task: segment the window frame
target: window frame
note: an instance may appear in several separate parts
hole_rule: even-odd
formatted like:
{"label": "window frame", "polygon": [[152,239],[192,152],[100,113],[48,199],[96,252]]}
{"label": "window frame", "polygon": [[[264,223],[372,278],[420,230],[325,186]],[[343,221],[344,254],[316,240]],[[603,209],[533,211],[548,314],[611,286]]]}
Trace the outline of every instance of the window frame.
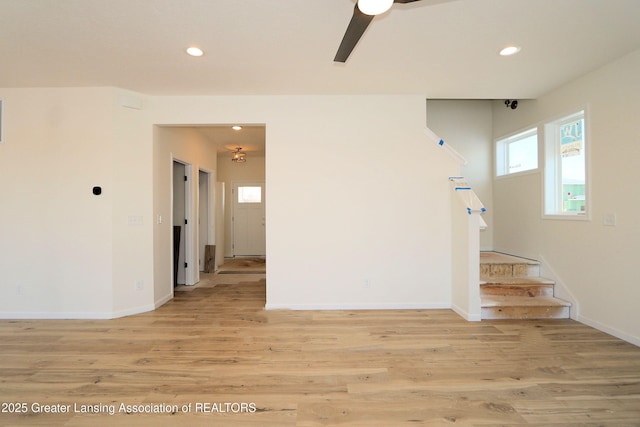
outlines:
{"label": "window frame", "polygon": [[[262,186],[250,185],[238,185],[237,189],[236,202],[239,204],[259,204],[263,203]],[[254,200],[246,198],[242,198],[244,191],[241,190],[245,188],[250,188],[254,189],[257,188],[258,190],[257,192],[258,198]]]}
{"label": "window frame", "polygon": [[[540,141],[540,130],[538,125],[532,125],[494,140],[494,179],[502,179],[537,173],[540,172],[540,151],[541,146]],[[500,171],[508,170],[508,146],[513,143],[533,136],[536,135],[537,166],[534,168],[510,173],[507,172],[500,174]]]}
{"label": "window frame", "polygon": [[[542,146],[544,150],[543,163],[544,173],[541,174],[541,197],[542,219],[551,220],[590,221],[592,217],[591,182],[590,163],[591,155],[591,149],[589,125],[590,120],[587,106],[572,109],[569,113],[556,116],[554,119],[546,120],[542,125],[542,133],[543,137]],[[565,124],[573,122],[579,119],[583,119],[583,137],[585,160],[585,212],[560,212],[558,206],[562,209],[561,200],[562,189],[558,188],[562,185],[562,179],[560,175],[560,165],[562,160],[559,147],[560,141],[557,137],[557,130]],[[547,207],[551,203],[555,208],[552,213]]]}

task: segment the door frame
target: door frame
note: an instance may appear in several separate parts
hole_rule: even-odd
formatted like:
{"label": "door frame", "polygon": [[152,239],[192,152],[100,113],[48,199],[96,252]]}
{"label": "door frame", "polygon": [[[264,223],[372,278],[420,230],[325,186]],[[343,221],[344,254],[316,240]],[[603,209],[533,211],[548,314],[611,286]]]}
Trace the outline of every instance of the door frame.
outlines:
{"label": "door frame", "polygon": [[[211,171],[204,168],[198,168],[198,198],[197,202],[198,220],[198,233],[197,231],[198,241],[197,245],[198,251],[197,256],[198,260],[197,279],[199,279],[201,269],[205,267],[206,259],[201,265],[200,261],[204,259],[205,251],[204,246],[210,244],[215,244],[216,234],[215,211],[215,201],[216,193],[214,175],[215,171]],[[203,191],[201,178],[204,174],[206,177],[206,186],[204,189],[206,192],[206,205],[203,213],[202,198],[202,191]],[[206,231],[202,231],[202,213],[206,214]],[[200,241],[204,234],[205,242]]]}
{"label": "door frame", "polygon": [[[231,203],[231,214],[232,218],[231,229],[231,238],[232,254],[234,258],[237,256],[245,256],[243,255],[236,255],[235,219],[236,215],[236,199],[237,195],[236,193],[238,186],[243,186],[260,185],[263,189],[262,198],[264,221],[265,245],[266,245],[266,179],[264,180],[235,180],[231,182],[231,194],[232,198]],[[266,247],[265,248],[265,257],[266,255]]]}
{"label": "door frame", "polygon": [[[193,231],[198,227],[192,227],[195,224],[193,208],[193,169],[191,164],[176,157],[172,153],[171,172],[171,224],[173,227],[174,221],[173,207],[174,205],[174,180],[173,163],[179,163],[185,166],[185,174],[186,178],[185,187],[185,215],[186,223],[184,229],[184,260],[187,265],[184,269],[185,271],[185,286],[191,286],[197,283],[197,278],[193,270],[198,270],[197,265],[197,259],[193,249],[193,244],[195,236]],[[174,244],[173,233],[171,233],[170,251],[173,251]],[[175,273],[173,262],[171,263],[172,277],[174,277]],[[173,259],[173,252],[171,252],[171,259]]]}

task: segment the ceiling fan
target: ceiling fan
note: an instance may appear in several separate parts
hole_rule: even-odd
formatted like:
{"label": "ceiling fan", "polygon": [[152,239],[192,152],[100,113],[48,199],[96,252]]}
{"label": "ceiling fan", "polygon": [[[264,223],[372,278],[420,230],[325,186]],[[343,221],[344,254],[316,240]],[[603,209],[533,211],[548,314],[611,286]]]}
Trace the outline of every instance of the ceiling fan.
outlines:
{"label": "ceiling fan", "polygon": [[390,9],[394,3],[410,3],[420,0],[358,0],[354,8],[354,12],[333,62],[340,62],[344,63],[375,16],[383,13]]}

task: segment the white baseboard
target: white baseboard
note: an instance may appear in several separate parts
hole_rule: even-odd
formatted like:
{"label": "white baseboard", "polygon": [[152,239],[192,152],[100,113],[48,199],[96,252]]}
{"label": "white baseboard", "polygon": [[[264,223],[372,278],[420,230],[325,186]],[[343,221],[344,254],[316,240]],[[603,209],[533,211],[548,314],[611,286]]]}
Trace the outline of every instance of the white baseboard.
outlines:
{"label": "white baseboard", "polygon": [[277,310],[312,311],[319,310],[317,311],[332,310],[336,311],[345,310],[411,310],[434,309],[450,309],[452,305],[443,303],[427,304],[273,304],[267,303],[265,307],[266,310]]}
{"label": "white baseboard", "polygon": [[615,337],[621,339],[639,347],[640,347],[640,337],[634,336],[626,333],[602,323],[589,318],[582,315],[580,315],[577,320],[578,321],[599,330]]}
{"label": "white baseboard", "polygon": [[473,315],[462,309],[458,306],[454,304],[451,308],[452,310],[464,319],[468,321],[481,321],[481,314],[477,314]]}
{"label": "white baseboard", "polygon": [[168,294],[156,301],[155,301],[154,305],[154,309],[156,309],[160,307],[169,301],[173,299],[174,296],[173,293],[170,293]]}
{"label": "white baseboard", "polygon": [[155,310],[157,308],[155,304],[150,304],[144,306],[136,307],[114,312],[111,318],[119,318],[144,313]]}
{"label": "white baseboard", "polygon": [[546,260],[544,256],[540,254],[537,259],[540,263],[540,275],[544,277],[552,280],[555,282],[554,289],[554,296],[567,301],[571,303],[570,312],[570,318],[577,321],[579,317],[580,303],[550,263]]}
{"label": "white baseboard", "polygon": [[130,308],[114,312],[0,312],[0,319],[6,320],[10,319],[15,320],[101,320],[106,320],[124,317],[148,312],[156,309],[174,297],[172,295],[168,295],[153,304]]}
{"label": "white baseboard", "polygon": [[113,313],[109,312],[91,312],[89,313],[81,312],[7,312],[2,312],[0,315],[0,319],[7,320],[7,319],[16,320],[94,320],[106,320],[114,318]]}

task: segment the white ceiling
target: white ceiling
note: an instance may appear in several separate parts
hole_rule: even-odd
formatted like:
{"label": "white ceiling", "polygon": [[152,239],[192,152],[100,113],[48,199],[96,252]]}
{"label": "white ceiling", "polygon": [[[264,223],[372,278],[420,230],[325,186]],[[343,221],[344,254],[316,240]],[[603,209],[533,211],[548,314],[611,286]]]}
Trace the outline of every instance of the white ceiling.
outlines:
{"label": "white ceiling", "polygon": [[238,131],[234,130],[229,125],[207,126],[196,127],[202,133],[204,137],[216,143],[218,153],[227,155],[231,159],[231,153],[239,147],[250,156],[265,156],[266,129],[265,125],[252,125],[242,124],[242,129]]}
{"label": "white ceiling", "polygon": [[[114,86],[153,95],[327,94],[421,94],[429,98],[512,99],[535,98],[614,59],[640,48],[640,0],[424,0],[408,4],[395,4],[389,13],[376,17],[345,65],[332,62],[353,11],[353,0],[0,0],[0,87],[55,86]],[[499,57],[498,50],[509,44],[521,45],[523,51],[514,57]],[[188,57],[183,51],[190,45],[197,45],[206,51],[202,58]]]}

